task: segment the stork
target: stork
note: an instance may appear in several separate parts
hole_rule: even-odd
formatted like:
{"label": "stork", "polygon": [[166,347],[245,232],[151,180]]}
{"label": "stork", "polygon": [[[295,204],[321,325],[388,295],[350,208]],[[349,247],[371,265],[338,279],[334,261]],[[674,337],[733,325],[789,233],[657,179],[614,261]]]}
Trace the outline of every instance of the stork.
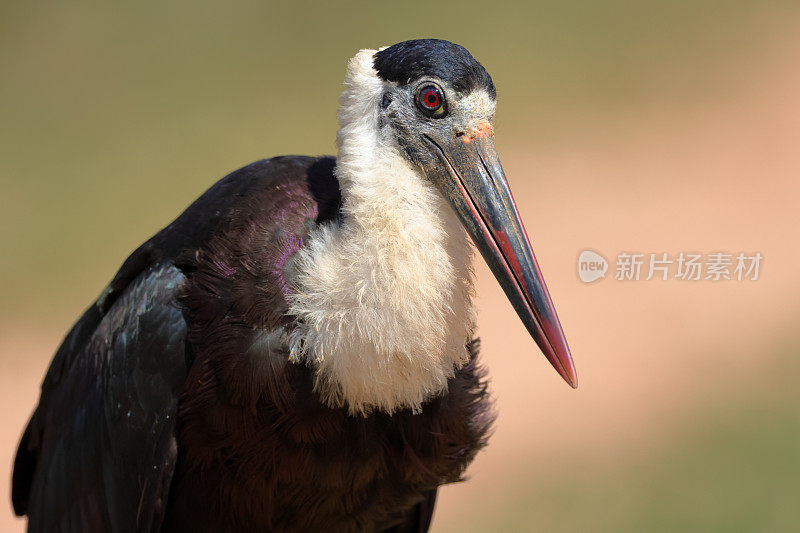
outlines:
{"label": "stork", "polygon": [[491,77],[464,47],[442,40],[422,39],[360,52],[350,60],[340,101],[337,157],[277,157],[252,163],[217,182],[174,221],[132,253],[103,292],[76,323],[59,348],[44,379],[39,403],[24,433],[15,459],[12,498],[17,515],[28,515],[29,531],[215,531],[428,531],[438,486],[457,481],[486,441],[494,416],[477,351],[471,263],[473,242],[493,272],[528,331],[557,372],[574,388],[578,382],[569,349],[495,150],[493,132],[496,92]]}

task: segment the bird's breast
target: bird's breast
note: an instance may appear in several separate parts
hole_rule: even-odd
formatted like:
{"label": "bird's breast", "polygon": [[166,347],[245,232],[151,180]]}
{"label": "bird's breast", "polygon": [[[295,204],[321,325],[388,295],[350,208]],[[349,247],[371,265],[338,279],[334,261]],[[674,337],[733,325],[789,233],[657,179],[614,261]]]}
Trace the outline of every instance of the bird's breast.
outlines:
{"label": "bird's breast", "polygon": [[[484,444],[492,419],[490,404],[476,359],[476,347],[470,344],[470,361],[450,378],[446,393],[425,403],[417,414],[406,408],[391,414],[351,415],[346,408],[329,408],[314,391],[314,370],[305,365],[253,358],[253,354],[232,356],[224,369],[215,361],[201,361],[193,368],[180,409],[181,432],[179,442],[181,459],[168,520],[204,530],[317,530],[368,531],[391,523],[419,501],[423,494],[442,484],[458,480],[469,462]],[[253,386],[262,390],[255,403],[245,390]]]}
{"label": "bird's breast", "polygon": [[289,298],[289,314],[297,319],[289,337],[292,361],[305,361],[316,369],[316,385],[327,405],[348,407],[352,413],[390,412],[403,408],[418,409],[425,400],[441,393],[457,368],[467,362],[468,354],[464,347],[474,332],[475,319],[472,304],[471,250],[466,233],[443,198],[410,169],[397,164],[392,179],[375,179],[351,186],[344,198],[343,221],[314,229],[288,266],[292,292]]}

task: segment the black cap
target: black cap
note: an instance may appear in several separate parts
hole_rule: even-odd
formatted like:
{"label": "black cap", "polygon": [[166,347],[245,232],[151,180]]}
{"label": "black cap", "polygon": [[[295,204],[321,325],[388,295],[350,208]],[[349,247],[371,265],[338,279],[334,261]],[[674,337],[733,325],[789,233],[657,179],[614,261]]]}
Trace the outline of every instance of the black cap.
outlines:
{"label": "black cap", "polygon": [[496,91],[491,78],[482,65],[476,61],[466,48],[445,40],[433,39],[419,39],[401,42],[375,53],[373,66],[383,80],[406,84],[427,76],[436,77],[447,82],[456,90],[462,93],[468,93],[476,89],[485,89],[492,98],[496,98]]}

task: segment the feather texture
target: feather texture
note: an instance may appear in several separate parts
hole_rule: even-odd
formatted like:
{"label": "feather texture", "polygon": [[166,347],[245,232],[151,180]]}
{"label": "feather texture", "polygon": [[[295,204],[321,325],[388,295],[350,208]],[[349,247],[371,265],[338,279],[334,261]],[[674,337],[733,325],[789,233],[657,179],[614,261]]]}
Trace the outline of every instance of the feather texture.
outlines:
{"label": "feather texture", "polygon": [[444,392],[454,370],[468,361],[465,345],[474,333],[475,318],[471,300],[472,293],[471,248],[464,229],[445,200],[398,151],[397,146],[385,130],[379,130],[378,110],[384,84],[372,67],[374,50],[363,50],[350,61],[340,102],[337,171],[344,199],[341,222],[321,226],[310,233],[305,246],[292,261],[290,274],[295,288],[290,297],[290,313],[298,318],[298,326],[290,332],[292,360],[310,362],[316,369],[317,387],[325,402],[333,406],[346,405],[351,412],[365,414],[375,409],[390,412],[403,407],[418,411],[425,400]]}
{"label": "feather texture", "polygon": [[[104,292],[73,327],[56,354],[44,382],[40,402],[24,434],[15,461],[12,495],[17,514],[28,514],[30,531],[361,531],[424,532],[429,527],[438,485],[457,481],[488,437],[494,414],[473,336],[471,249],[460,223],[441,195],[400,154],[375,114],[386,82],[373,69],[375,51],[363,50],[351,61],[341,102],[338,159],[291,156],[259,161],[225,176],[178,218],[131,254]],[[476,94],[468,103],[493,112],[494,99]]]}

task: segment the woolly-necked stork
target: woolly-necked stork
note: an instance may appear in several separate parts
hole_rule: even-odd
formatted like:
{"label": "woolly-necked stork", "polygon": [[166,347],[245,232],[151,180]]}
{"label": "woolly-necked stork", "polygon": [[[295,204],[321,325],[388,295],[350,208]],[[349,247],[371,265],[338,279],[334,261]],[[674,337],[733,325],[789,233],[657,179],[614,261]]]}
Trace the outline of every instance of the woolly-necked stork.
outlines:
{"label": "woolly-necked stork", "polygon": [[403,42],[380,50],[361,50],[349,63],[340,103],[337,157],[278,157],[253,163],[224,177],[168,226],[132,253],[100,297],[76,323],[57,352],[44,381],[40,401],[20,442],[13,475],[13,504],[18,515],[28,514],[30,531],[427,531],[438,486],[458,480],[486,439],[493,417],[474,339],[470,237],[480,251],[544,355],[569,384],[576,387],[576,375],[567,344],[494,147],[493,128],[496,94],[492,79],[466,49],[446,41],[427,39]]}

